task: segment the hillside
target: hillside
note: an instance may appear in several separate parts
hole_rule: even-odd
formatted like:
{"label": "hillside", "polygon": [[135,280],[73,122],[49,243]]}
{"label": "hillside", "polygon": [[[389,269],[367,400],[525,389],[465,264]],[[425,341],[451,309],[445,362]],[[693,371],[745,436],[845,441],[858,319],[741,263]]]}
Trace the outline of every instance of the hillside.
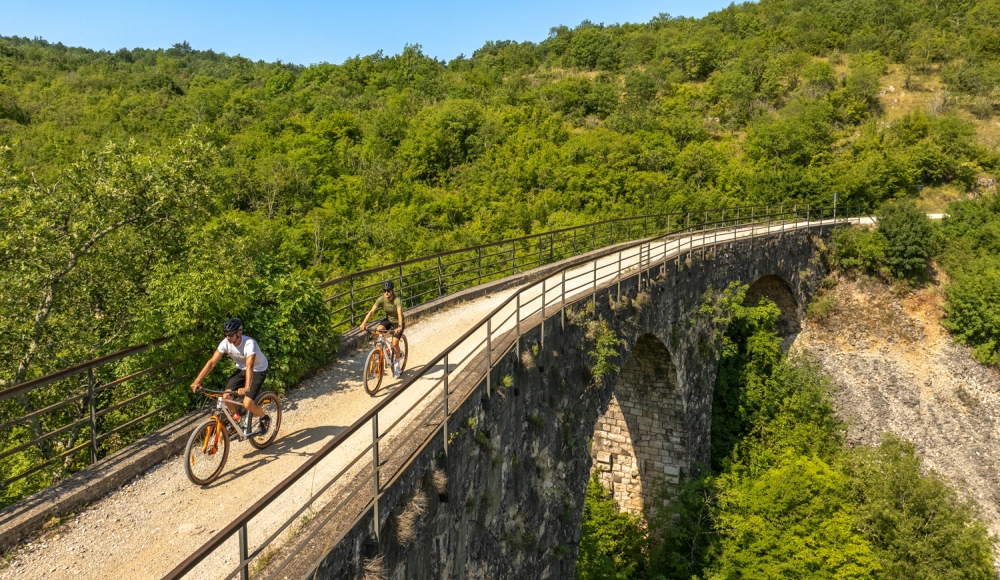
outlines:
{"label": "hillside", "polygon": [[[976,501],[992,534],[1000,534],[1000,456],[997,451],[1000,422],[1000,372],[975,361],[967,347],[955,344],[939,323],[944,315],[942,272],[930,287],[901,296],[881,281],[841,279],[836,288],[836,303],[824,319],[807,320],[794,346],[815,356],[835,382],[838,416],[848,423],[848,442],[853,445],[877,446],[884,433],[893,433],[914,443],[925,471],[933,470],[945,476],[963,495]],[[995,550],[994,562],[1000,562],[1000,553]]]}
{"label": "hillside", "polygon": [[[888,200],[918,198],[929,211],[990,186],[999,166],[996,86],[1000,86],[1000,3],[963,1],[888,3],[863,0],[767,0],[727,8],[700,19],[660,16],[642,24],[557,26],[540,42],[489,41],[469,56],[441,62],[414,45],[395,55],[375,54],[308,66],[262,62],[194,48],[184,41],[166,50],[130,49],[108,52],[19,37],[0,37],[0,233],[0,387],[6,387],[160,335],[192,337],[185,347],[210,349],[219,320],[238,315],[283,354],[270,381],[281,390],[322,364],[338,337],[327,331],[332,317],[315,282],[397,260],[610,217],[733,205],[793,201],[828,207],[836,191],[842,203],[872,211]],[[91,458],[85,450],[4,490],[5,505],[85,466]],[[0,405],[0,421],[7,422],[75,395],[80,386],[64,386]],[[78,445],[74,432],[2,461],[3,478]],[[50,423],[0,433],[0,449],[10,449],[81,417],[82,409],[67,410]],[[149,429],[183,414],[194,402],[180,390],[152,397],[149,404],[181,403],[145,423]],[[98,455],[111,453],[146,433],[136,429],[108,441]],[[124,411],[108,419],[107,428],[142,415]]]}

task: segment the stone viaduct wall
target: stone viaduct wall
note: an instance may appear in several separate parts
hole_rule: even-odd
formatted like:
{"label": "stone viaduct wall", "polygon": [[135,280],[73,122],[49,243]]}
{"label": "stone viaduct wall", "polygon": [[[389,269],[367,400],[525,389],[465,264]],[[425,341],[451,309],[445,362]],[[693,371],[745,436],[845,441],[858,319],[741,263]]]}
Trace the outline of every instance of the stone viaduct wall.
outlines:
{"label": "stone viaduct wall", "polygon": [[[597,292],[595,313],[588,298],[569,306],[564,329],[558,312],[522,335],[520,351],[494,357],[493,385],[510,383],[487,399],[485,381],[468,387],[468,396],[448,422],[453,436],[445,456],[440,433],[415,458],[381,502],[382,533],[377,545],[372,543],[372,513],[362,516],[315,572],[318,579],[359,579],[365,577],[365,561],[378,554],[382,572],[368,570],[367,579],[572,578],[580,541],[579,529],[588,476],[596,468],[623,508],[637,512],[650,507],[650,482],[662,477],[671,483],[709,463],[712,395],[723,328],[698,312],[707,291],[725,289],[732,280],[752,284],[748,296],[770,296],[784,311],[782,332],[795,333],[802,310],[824,274],[816,253],[817,238],[827,238],[832,230],[817,226],[809,232],[803,230],[697,250],[644,272],[641,286],[636,274],[621,283],[621,301],[616,283]],[[621,370],[596,381],[592,376],[594,340],[604,327],[622,340],[616,364]]]}

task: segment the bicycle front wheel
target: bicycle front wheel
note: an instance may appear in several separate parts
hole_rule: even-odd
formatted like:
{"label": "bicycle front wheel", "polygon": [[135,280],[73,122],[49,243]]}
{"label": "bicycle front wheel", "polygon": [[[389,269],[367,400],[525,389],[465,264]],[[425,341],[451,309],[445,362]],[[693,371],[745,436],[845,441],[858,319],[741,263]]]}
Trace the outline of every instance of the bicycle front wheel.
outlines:
{"label": "bicycle front wheel", "polygon": [[218,418],[213,417],[198,425],[192,433],[187,444],[184,455],[186,472],[190,481],[197,485],[206,485],[212,482],[221,474],[227,459],[229,451],[229,437]]}
{"label": "bicycle front wheel", "polygon": [[[264,392],[257,396],[256,403],[263,408],[265,416],[270,417],[270,424],[267,431],[258,435],[252,435],[249,440],[252,446],[258,449],[263,449],[269,446],[275,439],[281,424],[281,406],[280,401],[275,393],[271,392]],[[259,430],[259,419],[250,414],[250,428],[254,434]]]}
{"label": "bicycle front wheel", "polygon": [[374,395],[377,391],[381,383],[383,375],[383,353],[381,348],[375,347],[369,354],[365,362],[364,377],[364,385],[366,392],[370,395]]}

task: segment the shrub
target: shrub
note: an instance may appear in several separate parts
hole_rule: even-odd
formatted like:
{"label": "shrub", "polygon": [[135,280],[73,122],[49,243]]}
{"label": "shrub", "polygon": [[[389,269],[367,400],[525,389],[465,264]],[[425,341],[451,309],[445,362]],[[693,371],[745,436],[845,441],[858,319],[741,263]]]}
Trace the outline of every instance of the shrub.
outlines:
{"label": "shrub", "polygon": [[620,512],[613,497],[604,489],[599,480],[599,472],[595,471],[589,479],[581,524],[581,539],[575,577],[579,580],[623,580],[643,577],[646,566],[646,532],[642,517]]}
{"label": "shrub", "polygon": [[974,347],[973,356],[982,363],[995,365],[1000,363],[1000,268],[993,267],[984,271],[970,272],[958,277],[948,286],[947,317],[941,323],[954,334],[959,341]]}
{"label": "shrub", "polygon": [[860,227],[851,227],[837,230],[834,235],[834,242],[831,251],[832,267],[848,271],[856,271],[887,275],[886,248],[887,243],[883,234],[879,231]]}
{"label": "shrub", "polygon": [[886,263],[893,276],[902,279],[914,279],[924,272],[933,248],[934,232],[930,220],[912,201],[884,203],[878,210],[878,232],[884,236]]}
{"label": "shrub", "polygon": [[836,290],[829,290],[821,289],[814,300],[808,306],[806,312],[806,317],[811,320],[819,322],[825,322],[836,307],[837,301],[837,295]]}
{"label": "shrub", "polygon": [[871,545],[854,527],[847,479],[817,457],[789,455],[783,462],[755,476],[741,473],[725,474],[719,480],[719,520],[717,526],[721,535],[719,552],[707,576],[714,578],[805,578],[856,579],[875,578],[878,567]]}
{"label": "shrub", "polygon": [[994,578],[992,567],[992,543],[984,524],[976,519],[976,507],[971,501],[960,499],[957,493],[936,473],[921,475],[920,458],[916,456],[913,444],[888,434],[877,448],[856,447],[843,456],[842,469],[849,479],[849,489],[856,507],[854,514],[855,525],[871,543],[882,570],[881,578],[900,580]]}

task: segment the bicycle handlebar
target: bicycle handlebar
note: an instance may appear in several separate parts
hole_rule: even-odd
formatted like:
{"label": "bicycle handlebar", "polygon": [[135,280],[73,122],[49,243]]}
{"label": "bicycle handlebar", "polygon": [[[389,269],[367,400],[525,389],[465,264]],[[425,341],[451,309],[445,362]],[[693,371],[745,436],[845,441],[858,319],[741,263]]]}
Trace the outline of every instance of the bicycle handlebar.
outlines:
{"label": "bicycle handlebar", "polygon": [[236,395],[237,393],[231,390],[220,391],[207,389],[203,387],[199,387],[195,392],[198,393],[215,394],[220,395],[231,394]]}
{"label": "bicycle handlebar", "polygon": [[372,334],[381,333],[387,333],[394,332],[395,329],[379,329],[377,326],[381,323],[377,322],[374,322],[365,327],[366,331]]}

